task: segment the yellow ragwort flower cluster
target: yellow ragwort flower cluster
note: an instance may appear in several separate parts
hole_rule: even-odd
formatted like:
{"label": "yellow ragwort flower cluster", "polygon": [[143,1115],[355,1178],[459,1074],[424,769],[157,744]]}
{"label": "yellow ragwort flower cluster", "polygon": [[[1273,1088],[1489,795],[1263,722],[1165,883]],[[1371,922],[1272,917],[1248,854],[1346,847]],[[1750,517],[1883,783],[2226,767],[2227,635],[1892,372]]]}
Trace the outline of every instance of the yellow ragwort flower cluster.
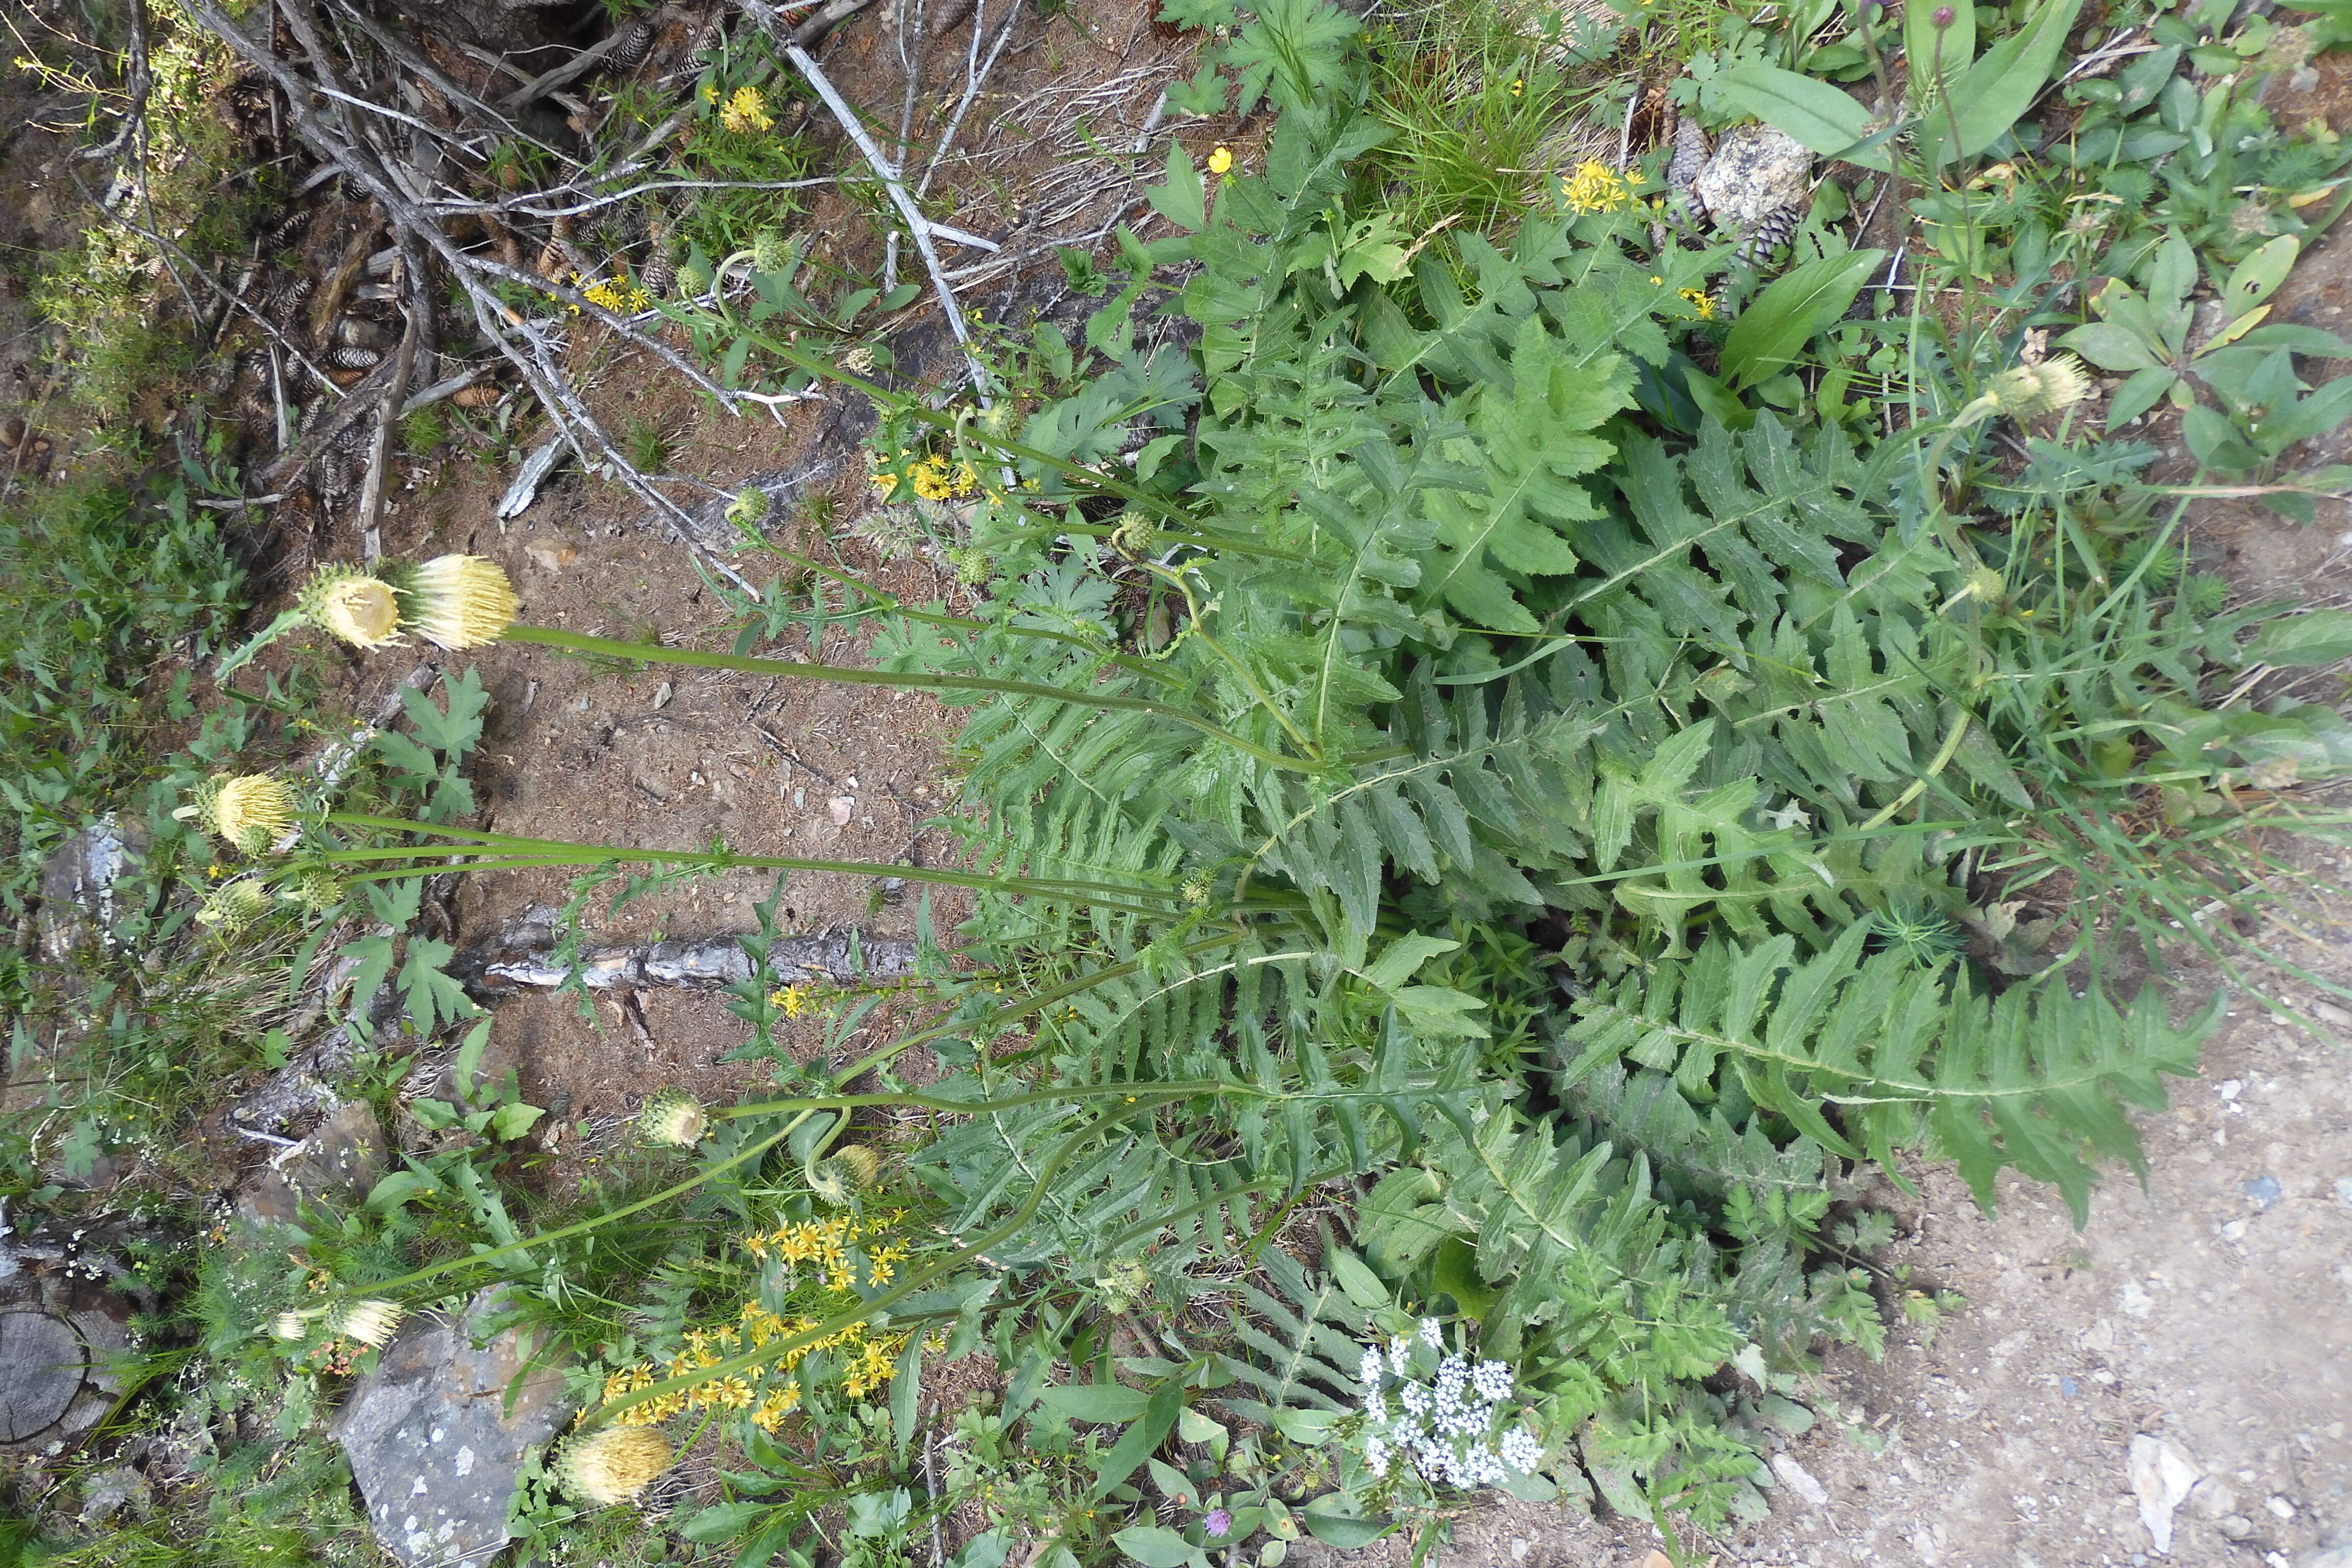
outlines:
{"label": "yellow ragwort flower cluster", "polygon": [[748,85],[738,89],[728,98],[720,112],[721,124],[727,131],[737,133],[765,132],[773,129],[774,121],[767,112],[764,95],[755,87]]}
{"label": "yellow ragwort flower cluster", "polygon": [[653,301],[651,293],[634,280],[625,276],[617,276],[611,279],[597,282],[581,290],[585,298],[607,310],[621,315],[630,315],[649,308]]}
{"label": "yellow ragwort flower cluster", "polygon": [[[841,1352],[843,1393],[861,1400],[890,1382],[909,1334],[876,1333],[861,1321],[790,1351],[757,1375],[764,1389],[740,1373],[703,1379],[618,1412],[612,1419],[619,1425],[653,1425],[686,1412],[745,1412],[752,1423],[772,1434],[803,1400],[797,1370],[810,1353],[821,1350]],[[742,1302],[736,1321],[688,1331],[679,1352],[664,1362],[646,1362],[615,1370],[605,1380],[602,1400],[608,1404],[665,1381],[690,1378],[743,1352],[813,1331],[821,1320],[807,1316],[780,1316],[754,1300]],[[892,1231],[905,1216],[903,1210],[862,1220],[843,1215],[818,1221],[793,1222],[742,1238],[742,1247],[763,1264],[772,1256],[793,1271],[809,1265],[829,1288],[845,1293],[856,1284],[861,1270],[852,1246]],[[865,1250],[864,1272],[870,1287],[888,1284],[909,1254],[903,1243],[892,1242]]]}
{"label": "yellow ragwort flower cluster", "polygon": [[1588,159],[1562,182],[1562,197],[1568,206],[1578,215],[1616,212],[1626,205],[1631,191],[1624,174],[1598,160]]}
{"label": "yellow ragwort flower cluster", "polygon": [[[951,460],[942,456],[931,456],[913,465],[907,473],[907,482],[918,498],[934,501],[968,498],[978,492],[981,479],[972,464]],[[896,500],[900,482],[898,476],[886,468],[878,455],[869,458],[876,468],[871,482],[884,500]]]}
{"label": "yellow ragwort flower cluster", "polygon": [[1712,321],[1716,314],[1716,305],[1712,297],[1706,291],[1696,288],[1685,288],[1678,290],[1679,297],[1686,302],[1700,321]]}
{"label": "yellow ragwort flower cluster", "polygon": [[808,994],[814,988],[805,984],[783,986],[772,991],[768,997],[770,1005],[779,1008],[787,1019],[798,1019],[811,1005]]}

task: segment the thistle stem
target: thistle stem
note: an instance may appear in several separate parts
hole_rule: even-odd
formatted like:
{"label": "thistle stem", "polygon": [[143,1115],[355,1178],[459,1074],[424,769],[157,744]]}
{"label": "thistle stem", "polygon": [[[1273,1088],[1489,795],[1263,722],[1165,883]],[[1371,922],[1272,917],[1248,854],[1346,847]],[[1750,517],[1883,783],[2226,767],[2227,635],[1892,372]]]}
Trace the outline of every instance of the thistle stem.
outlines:
{"label": "thistle stem", "polygon": [[1075,691],[1045,684],[1007,680],[986,677],[861,669],[799,661],[705,652],[605,638],[550,627],[519,625],[507,628],[502,640],[633,662],[666,664],[806,679],[838,684],[891,687],[895,689],[1000,693],[1105,710],[1146,712],[1183,725],[1272,766],[1301,773],[1318,772],[1320,763],[1294,758],[1256,744],[1209,721],[1170,705],[1114,693]]}

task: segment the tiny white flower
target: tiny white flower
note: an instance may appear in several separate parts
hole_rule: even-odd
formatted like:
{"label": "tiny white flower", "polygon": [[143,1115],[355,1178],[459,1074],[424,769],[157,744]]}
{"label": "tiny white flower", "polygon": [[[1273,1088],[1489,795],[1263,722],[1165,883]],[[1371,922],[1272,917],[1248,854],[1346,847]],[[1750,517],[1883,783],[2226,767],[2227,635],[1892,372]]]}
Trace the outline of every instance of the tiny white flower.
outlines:
{"label": "tiny white flower", "polygon": [[1367,1390],[1378,1391],[1383,1380],[1383,1363],[1380,1351],[1374,1347],[1366,1347],[1360,1367],[1360,1380]]}
{"label": "tiny white flower", "polygon": [[1392,1373],[1401,1378],[1407,1375],[1409,1367],[1410,1342],[1402,1335],[1391,1338],[1389,1349],[1389,1363]]}
{"label": "tiny white flower", "polygon": [[1423,1341],[1433,1349],[1443,1349],[1440,1325],[1435,1318],[1424,1317],[1419,1322],[1419,1333]]}
{"label": "tiny white flower", "polygon": [[1513,1389],[1514,1378],[1511,1367],[1507,1363],[1493,1360],[1482,1360],[1473,1371],[1472,1381],[1481,1397],[1490,1401],[1499,1401],[1508,1397]]}
{"label": "tiny white flower", "polygon": [[1376,1478],[1385,1478],[1390,1461],[1389,1447],[1377,1436],[1368,1436],[1365,1442],[1364,1457],[1368,1468]]}
{"label": "tiny white flower", "polygon": [[1507,1433],[1501,1440],[1501,1459],[1521,1474],[1533,1473],[1541,1458],[1541,1446],[1532,1434],[1522,1426]]}

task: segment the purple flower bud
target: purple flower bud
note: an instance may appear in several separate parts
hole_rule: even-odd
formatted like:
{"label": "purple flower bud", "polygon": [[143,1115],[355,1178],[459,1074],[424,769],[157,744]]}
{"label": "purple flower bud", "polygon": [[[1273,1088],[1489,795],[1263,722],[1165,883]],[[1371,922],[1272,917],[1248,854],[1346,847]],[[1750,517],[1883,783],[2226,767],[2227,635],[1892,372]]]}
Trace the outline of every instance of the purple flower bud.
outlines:
{"label": "purple flower bud", "polygon": [[1955,20],[1956,13],[1949,4],[1937,6],[1931,15],[1931,23],[1938,30],[1948,28]]}
{"label": "purple flower bud", "polygon": [[1222,1508],[1213,1509],[1203,1519],[1204,1532],[1212,1539],[1222,1540],[1229,1535],[1233,1523],[1233,1517],[1228,1510]]}

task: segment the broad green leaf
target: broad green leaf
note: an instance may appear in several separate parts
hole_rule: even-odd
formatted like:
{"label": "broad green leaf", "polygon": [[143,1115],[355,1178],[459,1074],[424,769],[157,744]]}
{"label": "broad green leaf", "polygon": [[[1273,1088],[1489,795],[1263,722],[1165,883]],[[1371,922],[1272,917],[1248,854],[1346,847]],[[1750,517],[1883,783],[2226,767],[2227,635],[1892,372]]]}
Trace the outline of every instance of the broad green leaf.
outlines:
{"label": "broad green leaf", "polygon": [[1958,122],[1958,147],[1950,147],[1951,131],[1937,129],[1942,116],[1929,116],[1929,132],[1937,135],[1934,163],[1947,163],[1956,156],[1975,156],[2011,129],[2036,100],[2064,46],[2066,36],[2080,11],[2082,0],[2043,0],[2018,31],[1994,46],[1961,77],[1949,83],[1947,101],[1950,120]]}
{"label": "broad green leaf", "polygon": [[719,1543],[732,1539],[770,1510],[774,1505],[760,1502],[719,1503],[703,1509],[679,1527],[679,1533],[688,1541],[702,1544]]}
{"label": "broad green leaf", "polygon": [[2116,321],[2100,321],[2079,325],[2059,339],[2057,346],[2069,349],[2097,368],[2117,372],[2134,372],[2159,368],[2165,363],[2158,349]]}
{"label": "broad green leaf", "polygon": [[1058,1385],[1041,1390],[1036,1400],[1041,1407],[1072,1421],[1107,1424],[1132,1422],[1144,1414],[1151,1396],[1144,1391],[1114,1384],[1087,1384]]}
{"label": "broad green leaf", "polygon": [[2133,374],[2111,399],[2105,427],[2112,431],[2152,407],[2180,384],[2180,376],[2168,366],[2140,370]]}
{"label": "broad green leaf", "polygon": [[1748,387],[1782,370],[1796,360],[1814,335],[1844,315],[1885,253],[1880,249],[1868,249],[1804,263],[1775,280],[1739,315],[1725,339],[1721,359],[1724,374],[1736,387]]}
{"label": "broad green leaf", "polygon": [[2300,242],[2294,235],[2281,235],[2260,247],[2235,268],[2220,293],[2227,313],[2235,318],[2264,301],[2284,282],[2299,253]]}
{"label": "broad green leaf", "polygon": [[1372,988],[1386,993],[1397,991],[1430,958],[1460,947],[1459,942],[1433,937],[1423,933],[1407,933],[1383,949],[1380,956],[1359,973]]}
{"label": "broad green leaf", "polygon": [[2352,657],[2352,611],[2317,610],[2268,621],[2246,650],[2249,658],[2282,668],[2317,667]]}
{"label": "broad green leaf", "polygon": [[1366,1517],[1356,1500],[1344,1493],[1334,1493],[1312,1500],[1303,1511],[1307,1528],[1318,1540],[1343,1551],[1357,1551],[1379,1539],[1391,1529],[1393,1521],[1382,1517]]}
{"label": "broad green leaf", "polygon": [[1182,145],[1171,142],[1168,157],[1166,180],[1161,184],[1149,188],[1144,195],[1153,208],[1187,233],[1196,233],[1206,226],[1204,186],[1199,174]]}
{"label": "broad green leaf", "polygon": [[[1750,64],[1725,71],[1713,80],[1712,89],[1723,100],[1776,128],[1821,156],[1838,156],[1871,136],[1873,127],[1868,110],[1849,95],[1825,82],[1773,66]],[[1847,161],[1883,171],[1891,167],[1888,152],[1883,144],[1855,153]]]}
{"label": "broad green leaf", "polygon": [[1160,1525],[1136,1525],[1114,1533],[1112,1541],[1127,1557],[1150,1568],[1204,1568],[1207,1560],[1201,1549],[1191,1544],[1180,1533]]}
{"label": "broad green leaf", "polygon": [[1334,1246],[1327,1249],[1326,1260],[1342,1290],[1354,1304],[1368,1310],[1375,1310],[1389,1306],[1392,1299],[1391,1293],[1375,1272],[1352,1251],[1341,1247]]}
{"label": "broad green leaf", "polygon": [[1141,1415],[1097,1464],[1094,1497],[1100,1499],[1127,1479],[1168,1436],[1183,1405],[1186,1390],[1181,1379],[1171,1377],[1151,1394]]}
{"label": "broad green leaf", "polygon": [[488,1130],[499,1141],[510,1142],[524,1136],[536,1122],[546,1114],[543,1108],[519,1102],[510,1102],[499,1108],[489,1116]]}

